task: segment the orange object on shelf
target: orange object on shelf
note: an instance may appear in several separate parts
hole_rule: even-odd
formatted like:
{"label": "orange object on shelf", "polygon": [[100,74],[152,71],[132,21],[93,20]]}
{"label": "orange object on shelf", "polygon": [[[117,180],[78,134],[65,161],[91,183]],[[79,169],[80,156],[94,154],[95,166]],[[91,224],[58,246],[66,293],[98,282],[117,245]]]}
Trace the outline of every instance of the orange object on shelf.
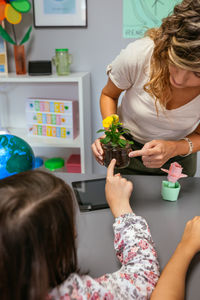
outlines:
{"label": "orange object on shelf", "polygon": [[15,62],[16,70],[16,74],[21,75],[22,75],[26,74],[26,65],[25,50],[24,45],[14,45],[14,52]]}

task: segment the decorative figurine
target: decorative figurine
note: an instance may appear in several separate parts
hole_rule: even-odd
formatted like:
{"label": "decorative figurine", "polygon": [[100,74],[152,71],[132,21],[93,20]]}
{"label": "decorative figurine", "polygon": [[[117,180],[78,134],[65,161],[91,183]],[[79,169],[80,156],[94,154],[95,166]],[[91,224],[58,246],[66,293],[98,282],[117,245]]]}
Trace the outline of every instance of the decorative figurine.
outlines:
{"label": "decorative figurine", "polygon": [[167,179],[169,180],[167,181],[162,181],[162,189],[161,193],[164,200],[172,201],[176,201],[178,198],[178,197],[180,190],[181,187],[179,183],[178,184],[178,179],[185,177],[187,177],[187,175],[182,173],[182,169],[183,169],[179,163],[175,162],[171,164],[169,170],[161,168],[161,170],[167,173],[168,173]]}

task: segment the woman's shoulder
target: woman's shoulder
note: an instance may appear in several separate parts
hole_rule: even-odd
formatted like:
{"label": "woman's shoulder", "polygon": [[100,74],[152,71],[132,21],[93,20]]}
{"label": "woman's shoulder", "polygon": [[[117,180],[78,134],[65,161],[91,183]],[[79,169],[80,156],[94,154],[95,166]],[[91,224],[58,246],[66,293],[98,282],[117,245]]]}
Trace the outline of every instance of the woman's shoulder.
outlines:
{"label": "woman's shoulder", "polygon": [[153,40],[148,37],[144,37],[136,40],[128,44],[126,48],[121,51],[119,55],[116,59],[116,61],[123,65],[124,65],[131,69],[136,66],[141,67],[145,64],[149,62],[151,56],[154,48],[154,44]]}
{"label": "woman's shoulder", "polygon": [[149,64],[152,54],[154,47],[154,42],[149,37],[145,37],[140,39],[136,40],[128,45],[125,49],[121,50],[120,54],[108,65],[106,71],[112,81],[118,88],[123,89],[127,89],[131,87],[135,83],[137,78],[140,75],[141,71],[144,77],[144,70]]}
{"label": "woman's shoulder", "polygon": [[128,44],[127,48],[125,49],[131,53],[138,53],[141,57],[145,55],[145,54],[149,54],[153,50],[154,46],[154,41],[152,39],[148,37],[144,37],[136,40]]}

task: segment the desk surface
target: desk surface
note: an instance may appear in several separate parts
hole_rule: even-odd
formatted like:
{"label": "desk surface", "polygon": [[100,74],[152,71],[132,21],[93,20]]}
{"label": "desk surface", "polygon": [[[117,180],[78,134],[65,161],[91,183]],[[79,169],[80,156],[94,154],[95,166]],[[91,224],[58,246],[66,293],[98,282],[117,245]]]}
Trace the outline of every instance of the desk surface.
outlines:
{"label": "desk surface", "polygon": [[[200,178],[185,178],[180,180],[181,188],[178,200],[175,202],[163,201],[161,195],[161,183],[164,177],[160,176],[149,176],[131,175],[133,176],[125,176],[134,183],[134,188],[131,199],[131,205],[135,213],[144,217],[147,221],[149,225],[154,242],[155,242],[160,264],[162,269],[170,258],[181,238],[186,222],[195,216],[200,214]],[[78,213],[78,249],[79,265],[83,271],[89,270],[91,275],[96,277],[106,273],[116,271],[120,266],[115,256],[113,245],[113,234],[112,225],[114,220],[109,209],[105,209],[98,211]],[[193,260],[190,266],[187,277],[186,300],[195,300],[199,299],[200,289],[200,254],[197,254]],[[99,178],[103,176],[87,176],[75,174],[71,181],[75,181],[87,179]],[[67,181],[65,174],[55,174]]]}

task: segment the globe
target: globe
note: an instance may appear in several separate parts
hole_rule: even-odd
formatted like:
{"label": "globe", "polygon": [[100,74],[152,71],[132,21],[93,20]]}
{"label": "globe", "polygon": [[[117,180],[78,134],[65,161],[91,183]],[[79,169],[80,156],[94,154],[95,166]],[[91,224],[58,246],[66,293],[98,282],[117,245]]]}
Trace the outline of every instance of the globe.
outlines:
{"label": "globe", "polygon": [[32,149],[28,143],[21,138],[18,137],[13,135],[7,134],[2,134],[4,135],[0,135],[0,179],[25,171],[29,170],[34,168],[35,164],[35,157]]}

